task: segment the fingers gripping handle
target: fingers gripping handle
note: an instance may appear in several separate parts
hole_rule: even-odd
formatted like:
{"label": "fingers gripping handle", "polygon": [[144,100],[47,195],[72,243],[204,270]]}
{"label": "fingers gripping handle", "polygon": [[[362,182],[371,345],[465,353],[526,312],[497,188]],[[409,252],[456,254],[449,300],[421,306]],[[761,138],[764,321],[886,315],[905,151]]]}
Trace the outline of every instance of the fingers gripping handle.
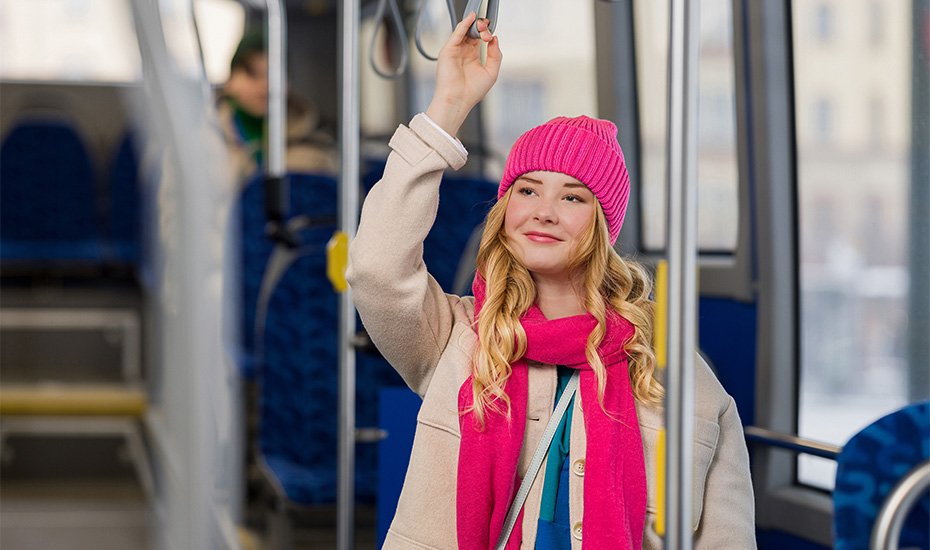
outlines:
{"label": "fingers gripping handle", "polygon": [[[485,17],[490,20],[489,29],[493,34],[496,27],[499,0],[487,0],[487,9]],[[463,18],[468,14],[472,12],[478,13],[483,0],[469,0],[463,14]],[[480,38],[480,34],[477,27],[477,17],[469,29],[468,34],[471,38]]]}

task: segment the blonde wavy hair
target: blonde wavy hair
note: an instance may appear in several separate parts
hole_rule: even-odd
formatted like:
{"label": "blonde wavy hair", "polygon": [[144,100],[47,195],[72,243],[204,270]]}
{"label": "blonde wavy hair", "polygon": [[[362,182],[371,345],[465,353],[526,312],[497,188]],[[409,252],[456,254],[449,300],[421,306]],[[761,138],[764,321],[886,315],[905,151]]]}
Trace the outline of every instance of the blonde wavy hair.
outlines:
{"label": "blonde wavy hair", "polygon": [[[579,287],[575,289],[583,299],[584,308],[597,319],[597,325],[588,336],[585,353],[598,381],[598,399],[602,408],[607,372],[597,350],[606,333],[606,319],[609,307],[635,326],[634,335],[626,345],[631,385],[635,399],[645,404],[660,404],[665,390],[655,375],[656,359],[651,345],[653,326],[653,302],[650,298],[652,282],[646,270],[637,263],[620,257],[610,243],[605,215],[598,203],[593,221],[574,250],[569,265],[570,272],[578,274]],[[469,410],[473,411],[482,427],[487,410],[510,416],[510,401],[503,388],[512,371],[511,364],[524,356],[528,338],[519,320],[535,301],[536,287],[529,271],[520,262],[505,234],[504,225],[506,209],[515,185],[488,212],[477,258],[477,270],[486,280],[486,294],[478,323],[479,344],[473,357],[473,403]]]}

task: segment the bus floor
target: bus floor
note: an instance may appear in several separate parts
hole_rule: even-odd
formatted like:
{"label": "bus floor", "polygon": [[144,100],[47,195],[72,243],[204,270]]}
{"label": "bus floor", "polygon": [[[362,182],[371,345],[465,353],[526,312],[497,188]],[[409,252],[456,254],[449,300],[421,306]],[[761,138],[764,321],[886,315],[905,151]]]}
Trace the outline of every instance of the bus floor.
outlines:
{"label": "bus floor", "polygon": [[[139,484],[133,478],[95,479],[12,479],[6,476],[0,483],[0,548],[7,550],[59,549],[80,550],[155,550],[154,523],[152,511]],[[294,550],[336,550],[335,512],[323,510],[310,515],[300,514],[295,518],[293,536]],[[375,549],[375,517],[373,509],[365,507],[356,510],[355,548],[359,550]],[[249,521],[250,527],[239,530],[241,550],[271,550],[264,540],[263,526],[258,522]]]}
{"label": "bus floor", "polygon": [[0,482],[0,546],[5,550],[49,549],[100,550],[144,549],[150,547],[150,510],[140,486],[133,479],[93,480],[59,479],[7,479]]}

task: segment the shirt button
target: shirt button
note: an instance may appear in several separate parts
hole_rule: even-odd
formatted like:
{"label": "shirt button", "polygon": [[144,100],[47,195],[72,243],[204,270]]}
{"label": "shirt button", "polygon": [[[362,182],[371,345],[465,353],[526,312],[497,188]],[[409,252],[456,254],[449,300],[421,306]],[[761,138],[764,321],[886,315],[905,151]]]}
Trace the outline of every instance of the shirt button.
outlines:
{"label": "shirt button", "polygon": [[576,522],[572,528],[572,536],[578,540],[582,540],[582,522]]}
{"label": "shirt button", "polygon": [[585,459],[578,459],[573,462],[572,466],[572,470],[576,475],[580,476],[584,476],[585,466]]}

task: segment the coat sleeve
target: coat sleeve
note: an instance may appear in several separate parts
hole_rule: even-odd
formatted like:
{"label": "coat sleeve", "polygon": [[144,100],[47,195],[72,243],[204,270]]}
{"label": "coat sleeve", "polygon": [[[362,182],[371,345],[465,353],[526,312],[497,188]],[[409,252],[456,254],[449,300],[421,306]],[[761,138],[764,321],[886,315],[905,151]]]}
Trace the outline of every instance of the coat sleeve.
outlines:
{"label": "coat sleeve", "polygon": [[413,390],[422,396],[450,336],[456,315],[465,315],[463,301],[457,297],[445,294],[427,270],[423,260],[423,243],[435,220],[438,211],[439,187],[443,172],[448,166],[458,170],[467,159],[460,149],[422,115],[417,115],[409,125],[397,128],[389,144],[391,149],[382,179],[372,189],[365,200],[357,234],[350,247],[350,263],[347,273],[355,304],[372,341]]}
{"label": "coat sleeve", "polygon": [[730,397],[727,405],[719,417],[720,430],[716,452],[707,474],[704,498],[704,509],[699,530],[696,534],[694,547],[698,550],[725,549],[738,549],[743,550],[756,548],[755,531],[754,500],[749,465],[749,457],[741,423],[734,400]]}

